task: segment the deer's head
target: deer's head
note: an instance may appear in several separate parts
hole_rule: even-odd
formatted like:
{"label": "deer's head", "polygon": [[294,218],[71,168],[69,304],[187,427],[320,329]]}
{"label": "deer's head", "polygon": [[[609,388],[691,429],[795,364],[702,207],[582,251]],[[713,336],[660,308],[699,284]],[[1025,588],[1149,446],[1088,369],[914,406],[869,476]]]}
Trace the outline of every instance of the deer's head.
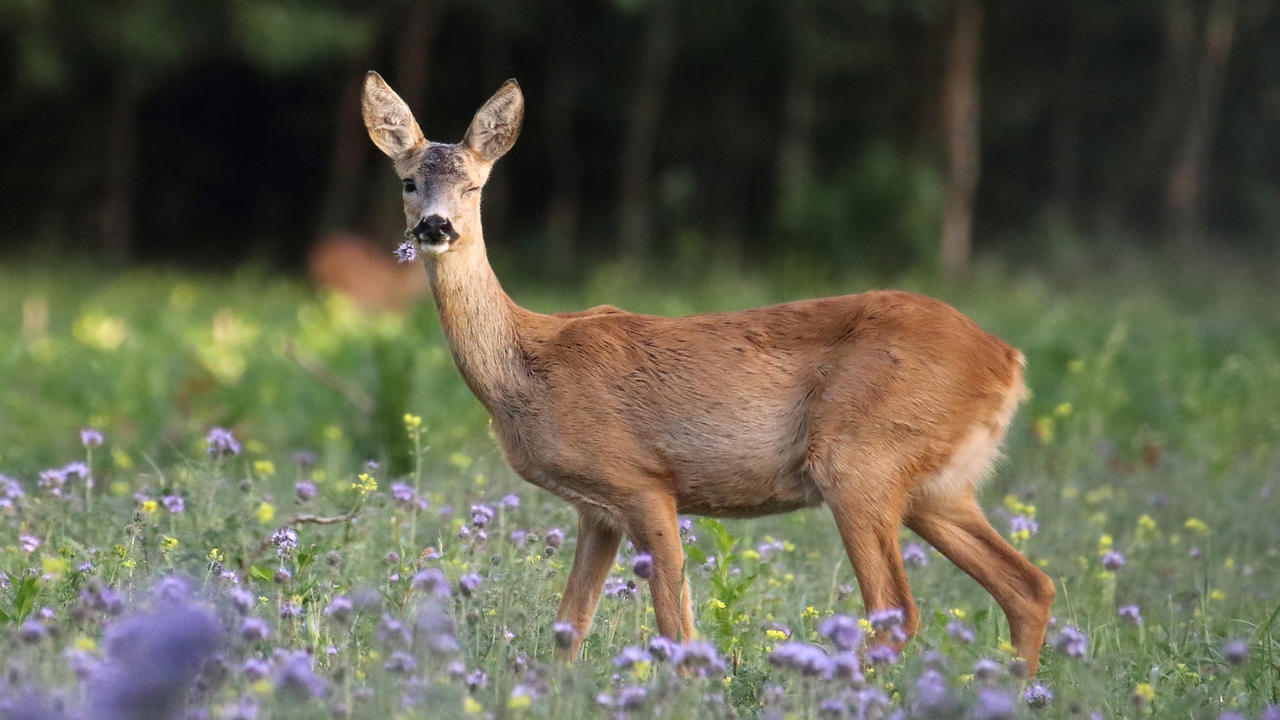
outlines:
{"label": "deer's head", "polygon": [[432,142],[426,139],[407,105],[375,71],[366,74],[363,90],[362,113],[365,125],[374,144],[392,160],[403,185],[402,194],[407,227],[406,234],[417,240],[423,258],[437,257],[480,236],[480,196],[493,164],[512,147],[520,130],[523,114],[523,96],[515,79],[507,80],[476,113],[462,141],[456,144]]}

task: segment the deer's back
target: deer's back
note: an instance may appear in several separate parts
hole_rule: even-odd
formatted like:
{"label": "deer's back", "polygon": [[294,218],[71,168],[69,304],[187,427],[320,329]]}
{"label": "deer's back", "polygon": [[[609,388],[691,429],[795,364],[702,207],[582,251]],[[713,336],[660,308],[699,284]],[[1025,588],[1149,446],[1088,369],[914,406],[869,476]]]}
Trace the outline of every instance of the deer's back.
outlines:
{"label": "deer's back", "polygon": [[966,428],[995,414],[1011,386],[1020,384],[1020,355],[943,302],[907,293],[884,291],[780,304],[738,312],[670,318],[609,311],[550,320],[546,333],[529,344],[528,361],[534,390],[497,425],[513,464],[525,477],[562,494],[590,492],[591,475],[668,482],[684,511],[725,515],[754,515],[818,503],[820,497],[807,470],[815,450],[825,442],[864,442],[896,434],[933,447],[956,441]]}

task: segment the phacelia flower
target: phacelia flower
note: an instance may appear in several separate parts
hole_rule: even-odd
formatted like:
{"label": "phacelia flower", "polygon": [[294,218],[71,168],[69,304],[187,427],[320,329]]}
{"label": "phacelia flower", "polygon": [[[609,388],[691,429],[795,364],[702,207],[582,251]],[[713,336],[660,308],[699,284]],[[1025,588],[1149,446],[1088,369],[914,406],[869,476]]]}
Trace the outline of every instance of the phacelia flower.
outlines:
{"label": "phacelia flower", "polygon": [[612,661],[614,667],[623,670],[629,669],[638,664],[652,662],[652,658],[648,652],[641,648],[633,646],[624,647]]}
{"label": "phacelia flower", "polygon": [[977,693],[973,714],[976,720],[1012,720],[1015,715],[1015,711],[1013,699],[1003,691],[990,688],[980,688]]}
{"label": "phacelia flower", "polygon": [[260,618],[253,616],[246,616],[242,621],[239,630],[241,637],[248,642],[254,642],[265,639],[270,633],[269,627],[265,621]]}
{"label": "phacelia flower", "polygon": [[904,612],[899,608],[884,608],[886,609],[876,610],[870,613],[868,620],[875,631],[885,631],[901,625],[904,621]]}
{"label": "phacelia flower", "polygon": [[81,442],[84,447],[89,448],[100,446],[103,442],[103,437],[100,431],[93,428],[85,428],[80,431]]}
{"label": "phacelia flower", "polygon": [[427,568],[414,574],[411,580],[411,589],[420,589],[429,594],[442,598],[447,598],[451,592],[451,587],[443,572],[438,568]]}
{"label": "phacelia flower", "polygon": [[1024,539],[1038,532],[1038,522],[1029,516],[1023,515],[1016,515],[1010,518],[1010,524],[1011,534],[1015,536]]}
{"label": "phacelia flower", "polygon": [[975,634],[972,629],[960,620],[951,620],[947,624],[945,629],[947,636],[962,643],[967,644],[972,643],[975,639]]}
{"label": "phacelia flower", "polygon": [[1030,708],[1037,709],[1041,709],[1047,707],[1051,702],[1053,698],[1053,693],[1048,687],[1039,682],[1035,682],[1027,686],[1023,693],[1023,697]]}
{"label": "phacelia flower", "polygon": [[288,558],[298,546],[298,535],[294,529],[288,526],[276,529],[273,533],[270,539],[271,543],[277,547],[277,555],[281,558]]}
{"label": "phacelia flower", "polygon": [[354,603],[348,598],[344,596],[336,596],[331,600],[329,604],[324,610],[324,614],[332,618],[337,622],[344,624],[351,621],[354,614]]}
{"label": "phacelia flower", "polygon": [[465,597],[470,597],[480,585],[482,581],[481,576],[473,572],[464,574],[459,578],[458,585],[459,590]]}
{"label": "phacelia flower", "polygon": [[1244,664],[1248,661],[1249,655],[1249,648],[1247,642],[1241,639],[1235,639],[1227,642],[1222,649],[1223,658],[1231,665],[1239,666]]}
{"label": "phacelia flower", "polygon": [[845,615],[837,614],[824,619],[818,626],[819,635],[829,641],[837,650],[844,651],[854,650],[862,643],[863,633],[855,619]]}
{"label": "phacelia flower", "polygon": [[412,507],[416,496],[415,490],[408,484],[401,482],[394,482],[390,488],[390,492],[393,499],[399,504],[406,507]]}
{"label": "phacelia flower", "polygon": [[1107,552],[1102,555],[1101,560],[1102,565],[1108,570],[1113,571],[1120,569],[1126,565],[1125,557],[1120,552],[1112,550]]}
{"label": "phacelia flower", "polygon": [[504,509],[513,509],[518,507],[520,503],[519,497],[513,494],[505,495],[500,502],[500,506]]}
{"label": "phacelia flower", "polygon": [[166,495],[162,497],[162,503],[166,510],[171,514],[179,514],[183,513],[185,506],[185,501],[181,496],[173,495]]}
{"label": "phacelia flower", "polygon": [[1136,626],[1141,626],[1143,623],[1143,619],[1140,613],[1140,608],[1136,605],[1124,605],[1117,608],[1117,616],[1126,621]]}
{"label": "phacelia flower", "polygon": [[564,532],[559,528],[553,528],[548,530],[544,537],[544,541],[547,548],[551,550],[559,549],[563,543],[564,539]]}
{"label": "phacelia flower", "polygon": [[315,498],[318,493],[318,488],[312,481],[303,480],[295,483],[294,487],[297,500],[301,502],[306,502]]}
{"label": "phacelia flower", "polygon": [[219,427],[214,427],[209,432],[206,438],[207,451],[210,457],[215,458],[238,455],[241,451],[241,446],[229,430]]}
{"label": "phacelia flower", "polygon": [[892,645],[886,644],[878,644],[868,649],[866,653],[867,659],[874,664],[891,664],[895,662],[899,653]]}
{"label": "phacelia flower", "polygon": [[485,526],[495,517],[495,512],[493,508],[484,504],[475,504],[471,506],[471,517],[472,523],[475,527],[480,528]]}
{"label": "phacelia flower", "polygon": [[18,537],[20,550],[25,554],[29,555],[37,549],[41,544],[41,540],[35,536],[27,534],[22,534]]}
{"label": "phacelia flower", "polygon": [[901,554],[904,565],[911,568],[920,568],[928,565],[928,558],[924,547],[918,543],[912,542],[906,545],[902,550]]}
{"label": "phacelia flower", "polygon": [[655,572],[653,558],[649,553],[639,553],[635,557],[632,563],[632,569],[635,575],[644,580],[649,580],[653,578]]}
{"label": "phacelia flower", "polygon": [[1067,625],[1063,628],[1054,643],[1055,649],[1066,654],[1071,657],[1079,658],[1084,656],[1087,650],[1088,638],[1083,632],[1074,626]]}
{"label": "phacelia flower", "polygon": [[571,623],[567,622],[555,622],[553,625],[553,636],[556,646],[562,649],[567,649],[571,647],[576,635],[575,629]]}
{"label": "phacelia flower", "polygon": [[414,261],[417,257],[417,250],[412,242],[404,241],[395,249],[394,254],[399,263],[406,263]]}

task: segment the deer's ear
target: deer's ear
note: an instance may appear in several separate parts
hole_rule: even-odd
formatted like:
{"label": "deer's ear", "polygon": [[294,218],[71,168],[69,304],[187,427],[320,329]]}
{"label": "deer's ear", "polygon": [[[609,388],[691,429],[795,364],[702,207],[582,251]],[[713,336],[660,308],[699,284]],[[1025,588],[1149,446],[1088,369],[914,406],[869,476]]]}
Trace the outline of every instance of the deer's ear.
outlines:
{"label": "deer's ear", "polygon": [[365,125],[371,139],[376,146],[393,160],[399,160],[413,150],[426,144],[425,138],[406,103],[394,92],[378,73],[371,71],[366,74],[362,96],[362,114]]}
{"label": "deer's ear", "polygon": [[492,163],[509,151],[514,144],[521,127],[524,110],[524,99],[520,88],[515,79],[509,79],[499,89],[477,112],[463,140],[464,145],[486,162]]}

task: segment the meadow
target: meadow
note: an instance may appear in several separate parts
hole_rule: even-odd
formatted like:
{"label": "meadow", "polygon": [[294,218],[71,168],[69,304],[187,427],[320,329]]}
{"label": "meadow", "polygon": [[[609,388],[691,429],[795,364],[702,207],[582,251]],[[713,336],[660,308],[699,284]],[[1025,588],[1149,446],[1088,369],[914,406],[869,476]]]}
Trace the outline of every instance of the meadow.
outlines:
{"label": "meadow", "polygon": [[[825,508],[743,522],[691,519],[683,526],[700,642],[682,649],[656,641],[647,590],[625,542],[579,663],[556,663],[554,613],[573,552],[575,520],[569,506],[515,478],[488,432],[488,420],[453,368],[428,299],[403,316],[366,316],[342,298],[259,268],[222,276],[153,269],[104,274],[77,263],[0,266],[0,718],[642,717],[1280,718],[1280,650],[1274,625],[1280,610],[1280,410],[1280,291],[1248,270],[1222,268],[1167,272],[1147,257],[1121,257],[1100,272],[1041,274],[986,268],[958,287],[907,275],[891,284],[939,295],[1027,354],[1030,394],[1010,432],[1005,460],[981,493],[992,523],[1056,581],[1055,619],[1037,678],[1028,678],[1010,654],[1005,619],[986,592],[905,530],[904,553],[924,628],[899,654],[877,647],[894,619],[864,617],[850,566]],[[681,314],[868,289],[866,277],[813,282],[802,267],[749,273],[643,270],[611,265],[572,285],[510,284],[516,301],[541,311],[572,310],[606,302],[644,313]]]}

